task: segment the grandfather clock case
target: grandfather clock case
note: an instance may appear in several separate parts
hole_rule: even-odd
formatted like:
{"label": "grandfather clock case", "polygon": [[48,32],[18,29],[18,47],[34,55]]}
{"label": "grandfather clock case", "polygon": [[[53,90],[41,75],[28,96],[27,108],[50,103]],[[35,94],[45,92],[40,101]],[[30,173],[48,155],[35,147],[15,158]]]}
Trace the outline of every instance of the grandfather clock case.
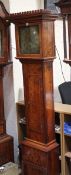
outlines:
{"label": "grandfather clock case", "polygon": [[54,22],[56,18],[56,16],[51,14],[48,10],[34,10],[36,11],[32,11],[14,14],[10,14],[9,18],[8,19],[15,24],[16,40],[16,46],[17,52],[16,59],[19,59],[22,64],[23,76],[24,95],[25,103],[25,114],[27,126],[26,133],[26,138],[22,141],[21,146],[22,144],[22,175],[59,175],[58,144],[56,143],[55,136],[55,130],[54,126],[55,122],[54,115],[53,89],[53,61],[55,57],[54,38]]}
{"label": "grandfather clock case", "polygon": [[8,56],[10,56],[9,53],[9,25],[7,21],[6,23],[5,17],[8,16],[8,13],[5,8],[2,2],[0,0],[0,166],[10,161],[14,161],[13,145],[13,138],[7,134],[6,133],[6,124],[4,112],[4,101],[3,88],[3,84],[4,68],[7,64],[8,66],[8,61],[10,57]]}

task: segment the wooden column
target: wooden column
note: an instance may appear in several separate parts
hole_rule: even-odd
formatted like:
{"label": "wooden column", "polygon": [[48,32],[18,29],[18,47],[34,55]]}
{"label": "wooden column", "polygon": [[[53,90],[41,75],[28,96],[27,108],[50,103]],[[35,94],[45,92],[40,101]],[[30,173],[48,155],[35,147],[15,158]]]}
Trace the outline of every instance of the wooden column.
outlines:
{"label": "wooden column", "polygon": [[4,100],[3,95],[3,70],[1,66],[0,68],[0,135],[7,133],[6,132],[6,122],[4,116],[4,101],[3,98]]}
{"label": "wooden column", "polygon": [[54,128],[54,114],[53,107],[54,109],[53,102],[53,83],[52,85],[53,79],[53,60],[44,59],[38,60],[31,59],[29,60],[24,60],[26,61],[22,62],[23,74],[25,93],[25,109],[27,124],[27,137],[30,139],[44,143],[46,143],[50,142],[55,139]]}

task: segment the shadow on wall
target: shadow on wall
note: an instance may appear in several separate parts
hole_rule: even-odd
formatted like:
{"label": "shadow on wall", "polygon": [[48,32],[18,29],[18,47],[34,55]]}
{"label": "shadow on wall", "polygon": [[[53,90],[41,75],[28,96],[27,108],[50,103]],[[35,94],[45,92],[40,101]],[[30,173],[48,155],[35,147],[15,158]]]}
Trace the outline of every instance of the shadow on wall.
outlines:
{"label": "shadow on wall", "polygon": [[14,91],[13,76],[13,65],[11,64],[9,65],[7,65],[4,69],[4,77],[3,81],[4,93],[4,111],[6,122],[6,128],[7,134],[8,134],[14,137],[14,149],[15,161],[17,161],[18,149],[18,139],[17,124],[17,119],[16,108],[14,95]]}
{"label": "shadow on wall", "polygon": [[54,102],[62,102],[58,88],[59,87],[55,87],[54,90]]}
{"label": "shadow on wall", "polygon": [[10,5],[9,0],[1,0],[5,6],[7,11],[10,12]]}

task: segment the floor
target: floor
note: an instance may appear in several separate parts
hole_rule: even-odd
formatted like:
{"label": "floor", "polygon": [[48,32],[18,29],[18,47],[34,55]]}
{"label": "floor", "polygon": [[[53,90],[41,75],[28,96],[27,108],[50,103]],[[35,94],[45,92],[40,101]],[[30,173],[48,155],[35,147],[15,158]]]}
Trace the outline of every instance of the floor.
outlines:
{"label": "floor", "polygon": [[5,164],[1,167],[0,168],[0,175],[21,175],[21,170],[19,169],[17,164],[10,162],[6,164]]}

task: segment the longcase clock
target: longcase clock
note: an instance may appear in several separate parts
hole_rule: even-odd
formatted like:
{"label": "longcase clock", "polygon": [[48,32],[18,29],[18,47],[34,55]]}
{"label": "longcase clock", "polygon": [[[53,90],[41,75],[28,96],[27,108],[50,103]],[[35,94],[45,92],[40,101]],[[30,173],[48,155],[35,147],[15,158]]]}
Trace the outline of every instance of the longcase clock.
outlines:
{"label": "longcase clock", "polygon": [[4,103],[3,88],[3,82],[4,70],[4,66],[6,66],[8,64],[9,60],[9,55],[10,57],[9,52],[9,26],[8,21],[5,20],[5,17],[8,16],[8,13],[5,8],[2,2],[0,0],[0,166],[5,163],[9,162],[10,161],[14,161],[13,145],[13,138],[7,134],[6,133],[6,124],[4,112]]}
{"label": "longcase clock", "polygon": [[35,10],[37,11],[32,11],[21,13],[14,14],[10,14],[8,19],[15,24],[16,38],[16,44],[17,52],[16,59],[20,60],[22,64],[23,76],[24,95],[25,101],[25,114],[27,126],[26,132],[27,134],[25,140],[23,140],[21,144],[22,146],[22,175],[55,175],[59,175],[59,171],[58,150],[58,146],[55,139],[55,132],[54,125],[55,121],[54,116],[54,112],[53,91],[53,61],[55,57],[54,38],[54,22],[56,18],[56,16],[51,14],[48,10]]}
{"label": "longcase clock", "polygon": [[56,6],[60,7],[61,11],[61,14],[63,18],[63,27],[64,41],[64,62],[68,63],[71,67],[71,1],[69,0],[62,0],[64,1],[61,0],[59,1],[56,3],[55,2]]}

